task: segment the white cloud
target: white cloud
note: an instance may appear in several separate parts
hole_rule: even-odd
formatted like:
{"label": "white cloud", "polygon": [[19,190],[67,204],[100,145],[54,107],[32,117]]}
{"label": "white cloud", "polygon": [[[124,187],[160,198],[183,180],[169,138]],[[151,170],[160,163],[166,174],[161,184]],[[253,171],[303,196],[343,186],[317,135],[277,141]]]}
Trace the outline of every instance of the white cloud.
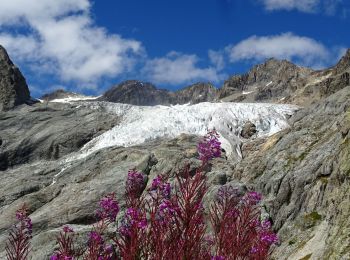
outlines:
{"label": "white cloud", "polygon": [[262,0],[263,3],[266,9],[271,11],[276,10],[289,10],[296,9],[303,12],[314,12],[317,7],[318,7],[320,0]]}
{"label": "white cloud", "polygon": [[199,68],[198,66],[199,58],[195,55],[189,55],[183,54],[176,52],[169,52],[165,57],[157,58],[148,61],[143,71],[147,78],[153,82],[161,84],[163,83],[170,84],[180,84],[203,80],[207,81],[217,82],[224,76],[219,74],[217,69],[213,67]]}
{"label": "white cloud", "polygon": [[303,65],[318,67],[332,59],[331,52],[321,43],[311,38],[299,36],[292,33],[284,33],[284,34],[268,36],[252,36],[244,40],[233,46],[229,46],[226,48],[231,62],[235,62],[243,60],[252,60],[259,61],[268,58],[272,58],[285,59],[298,62]]}
{"label": "white cloud", "polygon": [[222,70],[225,66],[225,62],[224,55],[222,51],[218,51],[210,50],[208,52],[208,56],[210,61],[218,70]]}
{"label": "white cloud", "polygon": [[7,30],[0,33],[0,42],[16,60],[27,62],[32,64],[34,68],[40,67],[45,69],[48,73],[57,74],[63,81],[76,81],[82,84],[90,85],[103,77],[116,76],[131,69],[135,62],[135,58],[143,54],[143,47],[139,41],[124,39],[120,36],[108,34],[105,29],[95,25],[90,15],[90,0],[12,0],[1,3],[0,14],[0,25],[4,28],[26,28],[27,35],[12,33]]}
{"label": "white cloud", "polygon": [[[344,0],[257,0],[264,4],[265,9],[270,11],[283,10],[297,10],[303,12],[310,13],[323,12],[329,15],[335,15],[338,10],[342,5]],[[342,7],[343,11],[346,10],[344,7]]]}

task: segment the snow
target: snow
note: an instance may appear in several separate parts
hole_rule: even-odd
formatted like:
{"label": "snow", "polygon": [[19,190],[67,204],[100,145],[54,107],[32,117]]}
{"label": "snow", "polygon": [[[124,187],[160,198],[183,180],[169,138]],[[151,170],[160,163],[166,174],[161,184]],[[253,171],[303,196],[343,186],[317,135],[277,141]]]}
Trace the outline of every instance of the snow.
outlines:
{"label": "snow", "polygon": [[323,81],[329,78],[332,74],[332,72],[328,73],[328,74],[317,78],[309,82],[304,86],[307,87],[311,85],[315,85],[322,82]]}
{"label": "snow", "polygon": [[64,103],[68,103],[72,102],[79,101],[95,100],[101,96],[96,97],[90,96],[69,96],[64,98],[58,99],[54,99],[49,102]]}
{"label": "snow", "polygon": [[242,93],[243,95],[247,95],[254,92],[255,91],[243,91]]}
{"label": "snow", "polygon": [[106,102],[80,102],[79,104],[87,107],[91,109],[99,109],[104,108],[107,112],[112,113],[121,118],[121,123],[108,131],[92,140],[83,147],[76,158],[70,158],[73,160],[86,157],[96,151],[107,147],[118,146],[122,146],[127,147],[141,144],[159,138],[174,138],[183,133],[188,134],[193,134],[202,136],[206,134],[208,130],[214,128],[219,132],[222,145],[229,157],[238,159],[241,157],[240,148],[241,144],[240,133],[245,123],[249,121],[255,124],[257,129],[257,137],[268,136],[288,127],[286,115],[292,115],[298,108],[297,106],[280,104],[238,103],[212,103],[206,102],[193,105],[153,106],[135,106],[127,104],[112,103]]}
{"label": "snow", "polygon": [[61,169],[57,174],[55,174],[51,184],[50,185],[50,186],[54,185],[57,181],[57,180],[62,173],[69,167],[66,166],[62,168]]}
{"label": "snow", "polygon": [[266,84],[266,87],[270,86],[273,82],[274,81],[270,81],[270,82]]}

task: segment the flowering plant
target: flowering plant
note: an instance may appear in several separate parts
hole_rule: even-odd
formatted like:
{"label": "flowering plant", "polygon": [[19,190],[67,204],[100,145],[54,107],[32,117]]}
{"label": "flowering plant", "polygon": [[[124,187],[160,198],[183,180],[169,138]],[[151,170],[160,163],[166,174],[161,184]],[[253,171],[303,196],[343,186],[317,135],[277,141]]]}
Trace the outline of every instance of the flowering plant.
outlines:
{"label": "flowering plant", "polygon": [[[237,259],[267,259],[272,245],[278,242],[277,235],[271,230],[271,222],[267,220],[261,220],[261,194],[256,192],[249,192],[243,195],[230,186],[221,186],[214,201],[206,212],[202,202],[207,191],[207,180],[203,169],[208,165],[210,160],[221,156],[221,150],[218,133],[214,130],[208,133],[198,145],[199,157],[202,163],[195,173],[191,172],[188,165],[174,176],[174,182],[169,181],[170,176],[164,175],[159,175],[152,181],[146,190],[145,175],[133,169],[128,172],[124,197],[125,201],[125,209],[122,217],[118,219],[120,208],[114,193],[108,194],[101,199],[96,214],[97,221],[89,234],[86,248],[82,250],[75,250],[75,232],[70,226],[64,226],[57,239],[59,248],[52,256],[50,260],[72,260],[81,258],[85,260],[146,259],[203,259],[214,260]],[[24,207],[16,215],[20,223],[10,234],[10,242],[6,248],[8,259],[13,260],[23,260],[27,258],[29,250],[29,241],[32,231],[31,222]],[[112,234],[106,235],[111,229],[115,229]],[[24,252],[18,258],[18,252]]]}

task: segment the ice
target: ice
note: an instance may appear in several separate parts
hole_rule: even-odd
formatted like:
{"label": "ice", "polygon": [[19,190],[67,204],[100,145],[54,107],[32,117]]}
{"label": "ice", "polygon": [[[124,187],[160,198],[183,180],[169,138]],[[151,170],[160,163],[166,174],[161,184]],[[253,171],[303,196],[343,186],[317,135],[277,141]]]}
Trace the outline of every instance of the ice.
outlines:
{"label": "ice", "polygon": [[127,147],[141,144],[159,138],[174,138],[183,133],[188,134],[193,134],[202,136],[206,134],[208,130],[215,128],[221,136],[220,139],[228,157],[237,158],[241,157],[240,147],[242,140],[240,133],[245,123],[249,121],[256,125],[257,131],[257,137],[268,136],[289,127],[286,116],[291,115],[299,108],[293,105],[278,104],[240,103],[212,103],[206,102],[193,105],[151,106],[136,106],[125,104],[102,102],[81,102],[79,105],[87,106],[91,109],[104,108],[107,112],[112,113],[121,118],[121,122],[115,127],[87,143],[80,151],[79,158],[85,157],[100,149],[113,146],[122,146]]}

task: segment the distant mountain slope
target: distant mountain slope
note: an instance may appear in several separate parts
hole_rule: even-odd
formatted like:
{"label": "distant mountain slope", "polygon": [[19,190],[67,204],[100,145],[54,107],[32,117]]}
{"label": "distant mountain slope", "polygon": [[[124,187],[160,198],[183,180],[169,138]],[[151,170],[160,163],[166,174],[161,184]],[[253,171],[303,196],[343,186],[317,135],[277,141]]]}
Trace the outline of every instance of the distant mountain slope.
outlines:
{"label": "distant mountain slope", "polygon": [[119,103],[123,103],[135,105],[149,106],[156,105],[184,104],[188,103],[195,104],[200,102],[211,101],[215,100],[216,92],[216,88],[212,85],[208,83],[197,83],[175,92],[163,89],[159,89],[150,83],[142,82],[135,80],[128,80],[117,85],[106,91],[100,99],[98,100]]}
{"label": "distant mountain slope", "polygon": [[221,88],[218,89],[209,83],[197,83],[174,92],[163,89],[159,89],[150,83],[146,83],[134,80],[126,81],[109,89],[100,99],[105,101],[138,105],[156,105],[183,104],[188,103],[195,104],[200,102],[213,101],[240,102],[261,102],[288,103],[304,106],[308,105],[328,96],[345,87],[349,84],[349,68],[350,50],[344,55],[338,64],[328,69],[315,71],[311,69],[298,66],[286,60],[282,60],[270,59],[263,63],[255,66],[245,74],[241,75],[235,75],[226,80]]}

